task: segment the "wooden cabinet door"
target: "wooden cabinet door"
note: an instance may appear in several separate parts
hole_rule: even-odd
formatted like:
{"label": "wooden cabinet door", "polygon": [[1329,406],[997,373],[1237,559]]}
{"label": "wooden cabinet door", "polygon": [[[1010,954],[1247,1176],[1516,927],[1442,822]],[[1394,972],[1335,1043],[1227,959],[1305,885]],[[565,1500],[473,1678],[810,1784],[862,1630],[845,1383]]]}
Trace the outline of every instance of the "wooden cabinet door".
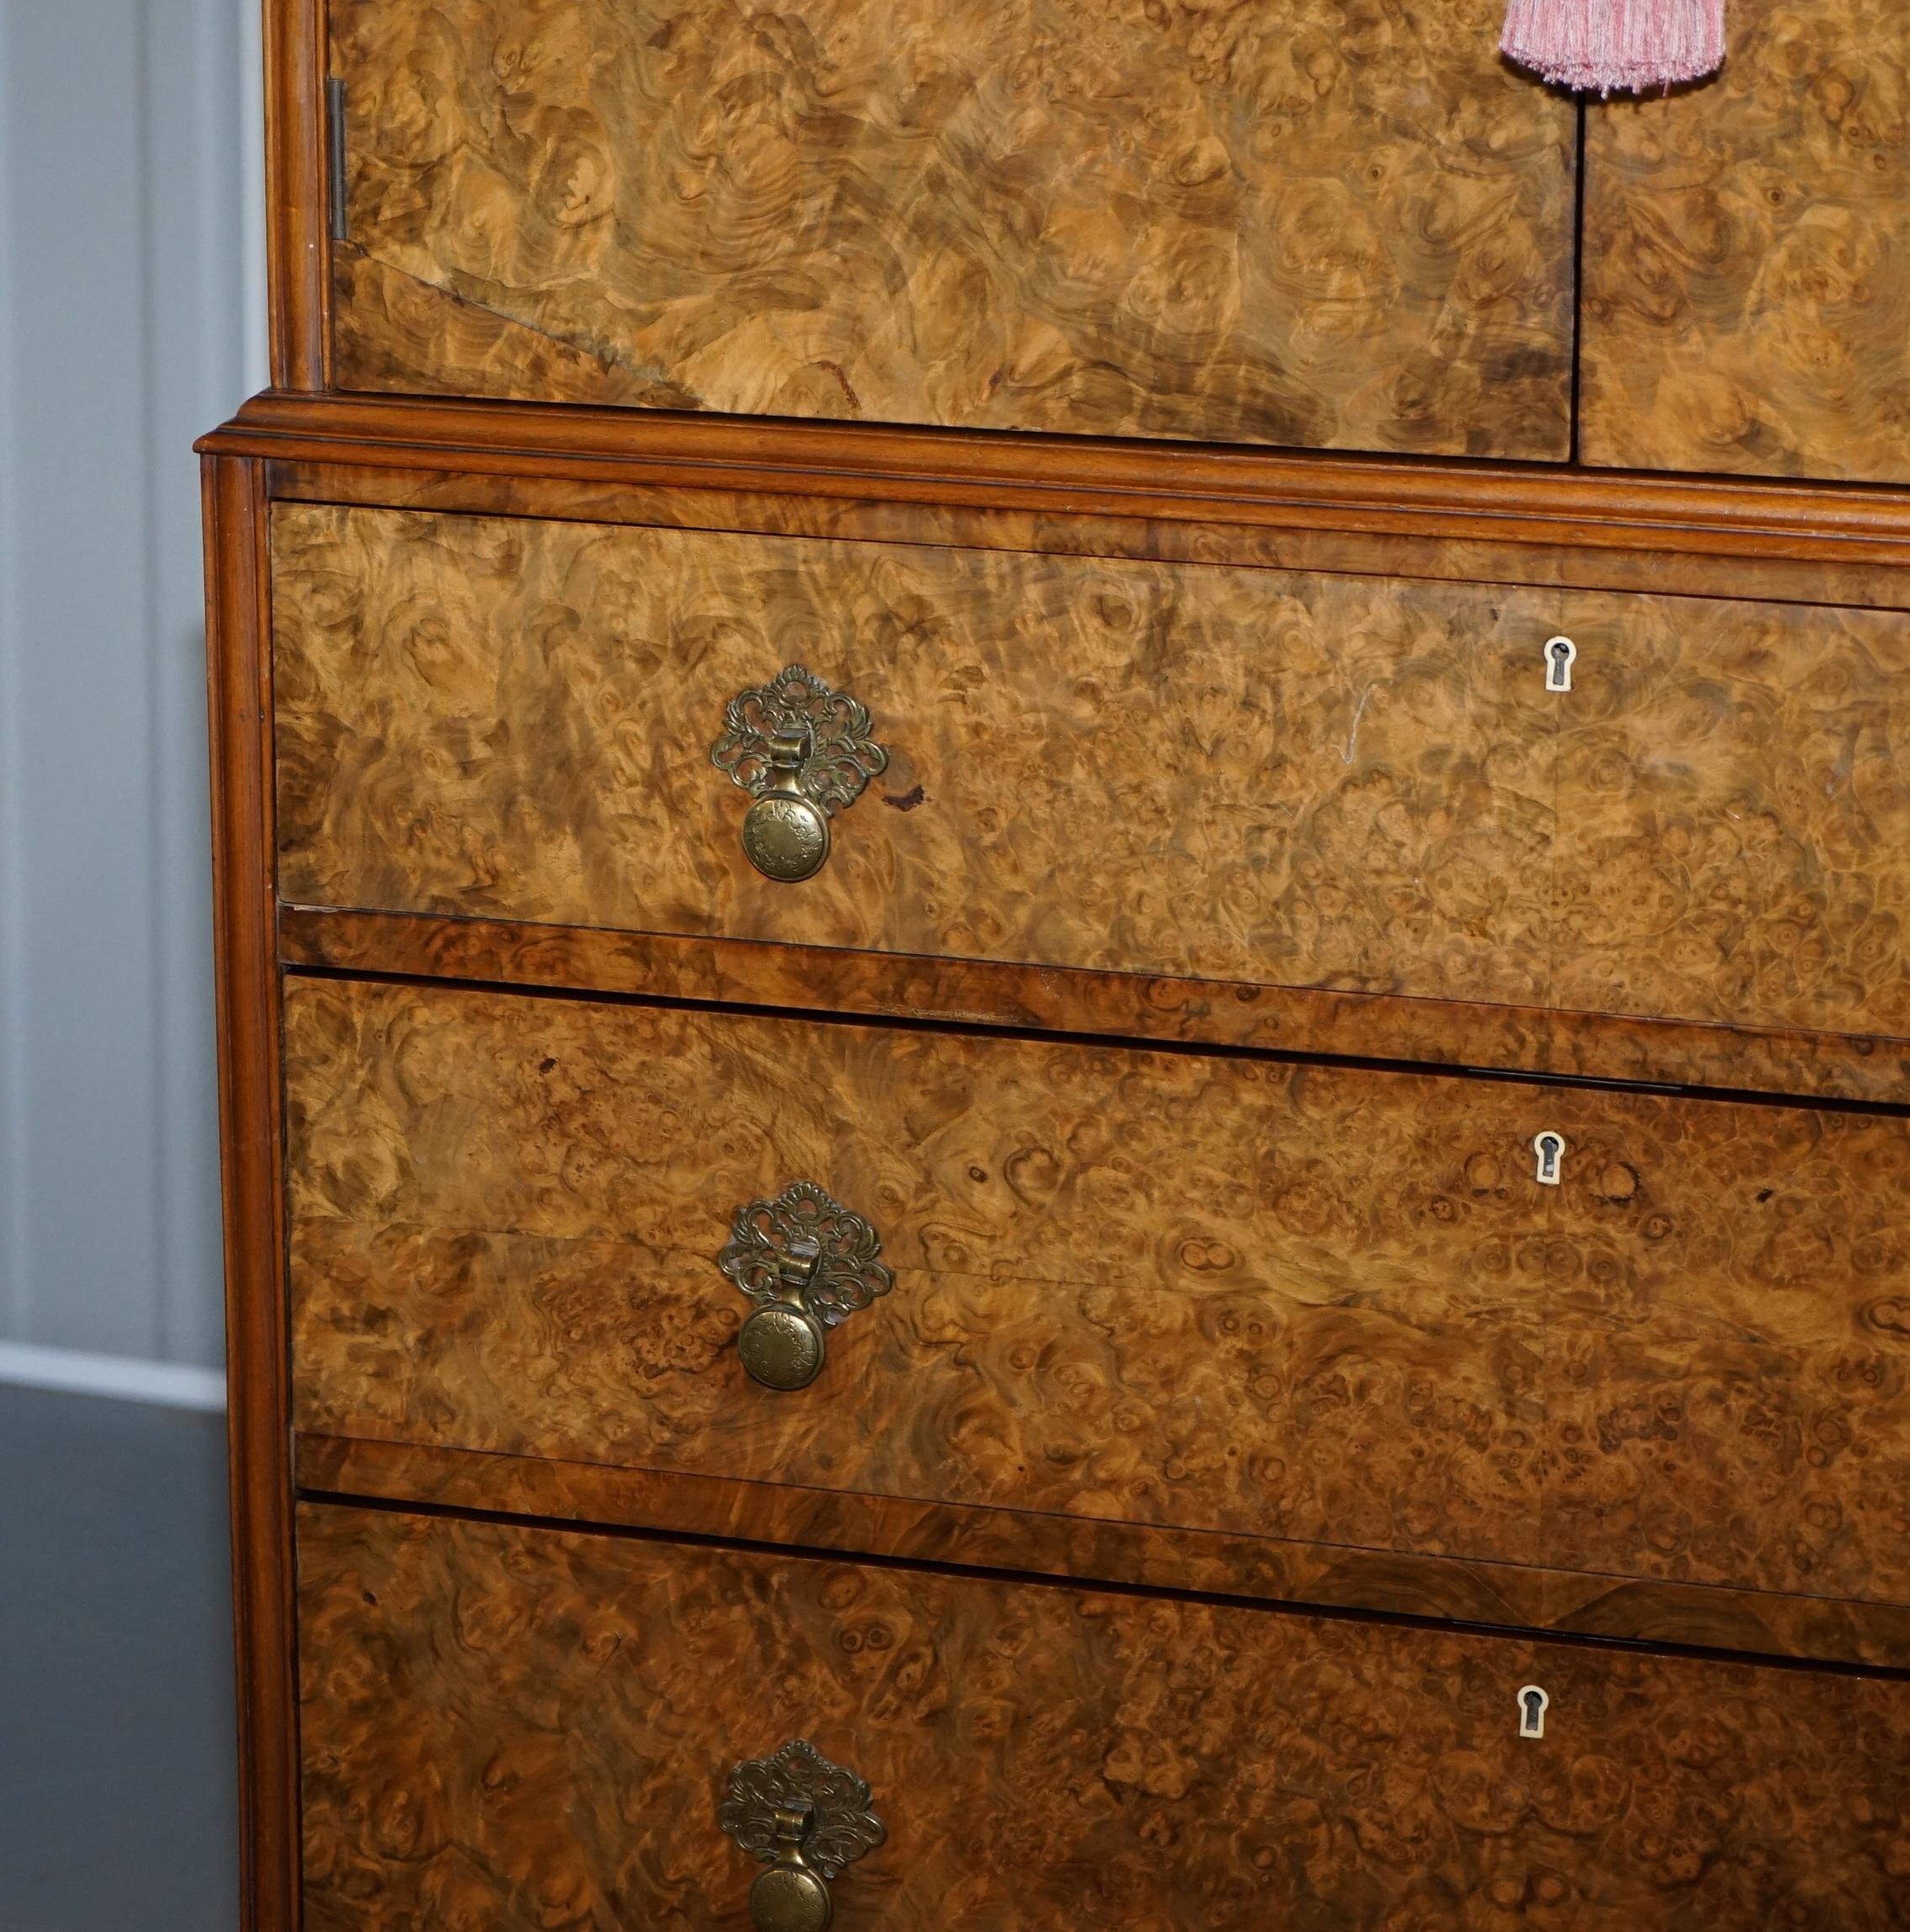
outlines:
{"label": "wooden cabinet door", "polygon": [[[887,1835],[833,1884],[837,1932],[1886,1932],[1910,1918],[1910,1687],[1902,1683],[1301,1616],[1201,1603],[317,1504],[300,1512],[305,1913],[307,1931],[744,1932],[755,1865],[716,1820],[732,1768],[800,1739],[865,1780]],[[1519,1692],[1530,1685],[1549,1697],[1542,1738],[1519,1735]]]}
{"label": "wooden cabinet door", "polygon": [[702,0],[333,0],[331,61],[343,86],[344,240],[334,244],[334,375],[340,386],[917,423],[1562,460],[1568,450],[1575,123],[1572,104],[1505,68],[1495,46],[1501,0],[1284,0],[1220,8],[1071,0],[801,0],[772,14]]}
{"label": "wooden cabinet door", "polygon": [[1586,150],[1582,454],[1594,465],[1879,482],[1910,480],[1910,12],[1897,0],[1800,0],[1796,5],[1734,5],[1727,61],[1715,79],[1665,96],[1590,104]]}

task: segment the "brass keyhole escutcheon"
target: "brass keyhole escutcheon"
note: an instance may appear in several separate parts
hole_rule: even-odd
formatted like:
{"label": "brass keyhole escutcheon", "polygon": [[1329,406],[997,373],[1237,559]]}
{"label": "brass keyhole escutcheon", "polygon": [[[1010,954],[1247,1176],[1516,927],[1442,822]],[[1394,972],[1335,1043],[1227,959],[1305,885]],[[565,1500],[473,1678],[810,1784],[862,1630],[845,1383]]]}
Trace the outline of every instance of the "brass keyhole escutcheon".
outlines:
{"label": "brass keyhole escutcheon", "polygon": [[854,698],[832,690],[802,666],[791,664],[769,684],[739,693],[726,708],[723,734],[712,748],[711,762],[753,796],[742,822],[741,838],[745,855],[759,873],[780,883],[799,883],[820,871],[831,850],[830,817],[854,803],[871,778],[887,768],[888,753],[872,739],[870,712]]}
{"label": "brass keyhole escutcheon", "polygon": [[805,1740],[795,1740],[765,1759],[746,1761],[733,1770],[717,1814],[718,1824],[767,1868],[755,1879],[749,1894],[750,1913],[757,1932],[827,1932],[833,1914],[829,1886],[844,1866],[886,1842],[886,1828],[871,1808],[869,1786],[854,1772],[832,1764]]}
{"label": "brass keyhole escutcheon", "polygon": [[1545,648],[1546,667],[1546,688],[1549,692],[1568,693],[1572,689],[1572,666],[1577,655],[1577,647],[1571,638],[1562,636],[1556,636],[1547,641]]}
{"label": "brass keyhole escutcheon", "polygon": [[1541,1686],[1527,1685],[1518,1691],[1519,1717],[1519,1734],[1522,1738],[1542,1739],[1545,1733],[1546,1716],[1551,1700],[1548,1694]]}
{"label": "brass keyhole escutcheon", "polygon": [[743,1368],[759,1386],[791,1393],[812,1383],[825,1365],[827,1331],[892,1288],[893,1275],[880,1260],[881,1242],[873,1227],[811,1182],[799,1181],[774,1198],[753,1201],[737,1211],[717,1265],[757,1307],[742,1324],[737,1347]]}

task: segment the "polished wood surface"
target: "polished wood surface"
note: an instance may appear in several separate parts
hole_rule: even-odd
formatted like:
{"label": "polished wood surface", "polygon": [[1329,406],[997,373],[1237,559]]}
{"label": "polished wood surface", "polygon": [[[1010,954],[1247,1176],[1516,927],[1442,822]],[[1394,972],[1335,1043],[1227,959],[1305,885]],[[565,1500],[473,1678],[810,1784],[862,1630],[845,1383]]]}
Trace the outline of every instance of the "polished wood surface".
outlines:
{"label": "polished wood surface", "polygon": [[693,484],[661,483],[322,461],[274,461],[267,466],[267,492],[275,500],[779,535],[1403,577],[1429,577],[1476,585],[1498,583],[1910,610],[1910,573],[1886,566],[1821,557],[1722,555],[1668,547],[1677,540],[1667,530],[1663,549],[1616,547],[1583,540],[1551,543],[1341,527],[1320,509],[1287,506],[1288,521],[1228,522],[1226,505],[1205,521],[828,495],[792,494],[722,487],[706,475]]}
{"label": "polished wood surface", "polygon": [[1497,57],[1492,0],[1403,11],[1373,0],[1284,0],[1280,7],[1115,12],[1077,0],[976,0],[873,9],[856,0],[806,0],[775,28],[713,0],[689,8],[589,0],[526,8],[514,0],[444,0],[428,10],[333,0],[333,63],[348,86],[348,242],[336,248],[335,378],[342,386],[895,422],[1551,459],[1567,454],[1576,120],[1570,103],[1508,71]]}
{"label": "polished wood surface", "polygon": [[[1555,600],[1442,586],[902,546],[281,505],[274,513],[282,893],[296,902],[466,913],[924,954],[1540,1003],[1546,994],[1551,738],[1560,714],[1535,691]],[[747,799],[709,760],[729,700],[796,661],[870,707],[889,769],[838,822],[830,863],[799,889],[764,881],[744,858],[737,831]]]}
{"label": "polished wood surface", "polygon": [[[1910,892],[1910,797],[1894,748],[1910,736],[1910,621],[1893,614],[1158,565],[1133,562],[285,504],[274,510],[282,890],[306,904],[423,911],[1899,1037],[1910,1032],[1910,978],[1897,906]],[[836,855],[795,891],[761,881],[740,851],[740,797],[706,760],[728,697],[796,658],[870,705],[891,767],[838,826]],[[1542,645],[1562,630],[1578,644],[1572,692],[1543,690]]]}
{"label": "polished wood surface", "polygon": [[301,1434],[296,1441],[296,1480],[307,1496],[356,1498],[779,1545],[789,1547],[1219,1595],[1252,1602],[1386,1613],[1477,1626],[1582,1634],[1673,1647],[1910,1671],[1910,1607],[1665,1581],[1627,1581],[1540,1565],[1389,1552],[1064,1515],[1005,1506],[907,1500],[730,1476],[710,1477],[374,1440]]}
{"label": "polished wood surface", "polygon": [[263,148],[269,347],[273,383],[292,391],[323,390],[329,381],[330,338],[326,120],[322,96],[327,62],[323,18],[325,0],[264,0],[260,8],[266,114]]}
{"label": "polished wood surface", "polygon": [[[1265,1535],[1384,1550],[1538,1562],[1545,1204],[1518,1170],[1545,1110],[1518,1087],[878,1028],[333,981],[293,982],[285,1009],[296,1415],[301,1429]],[[737,1209],[809,1179],[875,1224],[897,1287],[833,1333],[822,1377],[795,1396],[749,1381],[732,1345],[748,1303],[714,1265]]]}
{"label": "polished wood surface", "polygon": [[1665,96],[1602,103],[1587,115],[1582,450],[1588,461],[1619,466],[1900,482],[1910,477],[1910,17],[1895,0],[1806,0],[1793,7],[1742,6],[1732,16],[1728,58],[1715,80]]}
{"label": "polished wood surface", "polygon": [[[1910,1667],[1910,1193],[1902,618],[1910,604],[1899,22],[1872,0],[1737,9],[1724,75],[1668,98],[1573,105],[1493,61],[1496,0],[1107,14],[1069,1],[660,15],[647,0],[268,0],[264,35],[274,383],[205,441],[247,1932],[737,1927],[753,1869],[713,1828],[729,1765],[802,1732],[875,1779],[891,1842],[838,1886],[838,1926],[1430,1932],[1857,1932],[1910,1923],[1909,1681],[1725,1663],[1716,1652],[1873,1671]],[[751,897],[696,677],[729,651],[864,679],[873,642],[899,768],[843,818],[818,918]],[[883,1227],[898,1285],[834,1334],[823,1379],[795,1398],[747,1385],[727,1344],[745,1306],[713,1265],[733,1206],[800,1158]],[[1582,465],[1567,455],[1574,136],[1586,142]],[[1572,697],[1548,713],[1492,679],[1555,631],[1580,644]],[[268,563],[301,592],[290,728],[275,748]],[[348,242],[328,241],[323,74],[346,77]],[[448,520],[452,541],[380,548],[334,504]],[[294,1480],[306,1504],[303,1820],[292,1612]],[[1546,1741],[1514,1739],[1513,1691],[1551,1692]],[[1533,1184],[1538,1127],[1567,1138],[1563,1186]]]}
{"label": "polished wood surface", "polygon": [[1829,1030],[1910,1033],[1910,620],[1892,615],[1689,599],[1559,598],[1555,608],[1578,647],[1570,697],[1561,705],[1554,843],[1553,1001],[1561,1007]]}
{"label": "polished wood surface", "polygon": [[279,991],[273,918],[273,819],[265,506],[259,466],[222,458],[201,465],[206,577],[215,987],[226,1315],[242,1911],[248,1932],[293,1932],[297,1922],[299,1826],[293,1673],[291,1475],[287,1457],[290,1413],[280,1121]]}
{"label": "polished wood surface", "polygon": [[285,907],[279,918],[280,957],[290,965],[562,990],[1049,1030],[1221,1048],[1529,1072],[1897,1105],[1910,1103],[1910,1041],[1622,1019],[1482,1004],[859,952],[488,920]]}
{"label": "polished wood surface", "polygon": [[[1910,1126],[1903,1118],[1233,1059],[328,980],[294,984],[286,1014],[297,1422],[306,1430],[1490,1561],[1748,1589],[1910,1605]],[[756,1389],[730,1346],[746,1306],[713,1266],[735,1209],[801,1178],[875,1222],[898,1289],[837,1331],[823,1379],[795,1397]],[[1532,1141],[1547,1130],[1567,1140],[1563,1185],[1539,1186]]]}
{"label": "polished wood surface", "polygon": [[[1201,1928],[1529,1925],[1580,1932],[1749,1932],[1785,1923],[1872,1932],[1902,1924],[1909,1884],[1910,1685],[1267,1614],[1208,1605],[308,1504],[301,1512],[301,1700],[306,1810],[306,1924],[311,1932],[380,1932],[460,1923],[524,1932],[558,1924],[742,1928],[753,1865],[721,1834],[713,1811],[732,1765],[801,1736],[867,1779],[889,1837],[833,1887],[842,1928]],[[1543,1739],[1515,1736],[1516,1694],[1535,1683],[1551,1697]]]}
{"label": "polished wood surface", "polygon": [[267,391],[198,444],[204,453],[392,468],[432,466],[476,476],[524,476],[754,491],[839,500],[948,504],[1196,523],[1343,530],[1609,550],[1889,567],[1910,565],[1910,492],[1609,472],[1561,466],[1361,457],[1079,438],[1057,438],[652,412],[340,395],[315,397]]}
{"label": "polished wood surface", "polygon": [[1569,1148],[1549,1216],[1544,1391],[1548,1453],[1544,1544],[1548,1562],[1625,1574],[1910,1604],[1910,1119],[1583,1089],[1546,1094],[1547,1126],[1564,1135]]}

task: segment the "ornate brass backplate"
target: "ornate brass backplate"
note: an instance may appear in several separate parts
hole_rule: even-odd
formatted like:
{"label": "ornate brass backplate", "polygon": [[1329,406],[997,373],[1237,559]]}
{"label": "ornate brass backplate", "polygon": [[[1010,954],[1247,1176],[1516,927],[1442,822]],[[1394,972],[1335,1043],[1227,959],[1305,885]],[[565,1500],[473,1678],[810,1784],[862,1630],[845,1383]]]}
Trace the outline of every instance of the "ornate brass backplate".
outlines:
{"label": "ornate brass backplate", "polygon": [[827,1760],[806,1741],[796,1739],[767,1758],[747,1761],[735,1767],[717,1812],[718,1823],[744,1850],[769,1867],[751,1887],[750,1908],[758,1932],[825,1932],[833,1914],[828,1885],[846,1865],[886,1842],[886,1828],[870,1808],[871,1793],[863,1778]]}
{"label": "ornate brass backplate", "polygon": [[800,1180],[774,1199],[753,1201],[737,1211],[728,1243],[718,1256],[719,1269],[758,1306],[740,1332],[737,1348],[746,1370],[761,1384],[785,1392],[806,1386],[820,1372],[825,1356],[825,1332],[893,1287],[892,1272],[880,1261],[881,1241],[872,1226],[811,1182]]}
{"label": "ornate brass backplate", "polygon": [[870,780],[887,768],[888,753],[870,737],[871,720],[868,709],[848,695],[833,691],[801,665],[789,665],[770,683],[740,692],[726,707],[723,734],[712,748],[711,762],[755,799],[745,816],[741,836],[747,856],[766,877],[796,883],[817,871],[829,854],[831,816],[854,803]]}

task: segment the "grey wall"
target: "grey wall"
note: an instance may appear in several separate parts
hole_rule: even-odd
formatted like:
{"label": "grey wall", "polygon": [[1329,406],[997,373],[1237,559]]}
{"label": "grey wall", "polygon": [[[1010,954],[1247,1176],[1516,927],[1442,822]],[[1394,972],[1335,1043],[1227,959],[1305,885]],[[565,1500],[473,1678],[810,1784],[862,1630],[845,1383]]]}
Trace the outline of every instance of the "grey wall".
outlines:
{"label": "grey wall", "polygon": [[264,381],[259,223],[256,0],[0,0],[0,1341],[210,1366],[221,1359],[198,492],[191,442]]}

